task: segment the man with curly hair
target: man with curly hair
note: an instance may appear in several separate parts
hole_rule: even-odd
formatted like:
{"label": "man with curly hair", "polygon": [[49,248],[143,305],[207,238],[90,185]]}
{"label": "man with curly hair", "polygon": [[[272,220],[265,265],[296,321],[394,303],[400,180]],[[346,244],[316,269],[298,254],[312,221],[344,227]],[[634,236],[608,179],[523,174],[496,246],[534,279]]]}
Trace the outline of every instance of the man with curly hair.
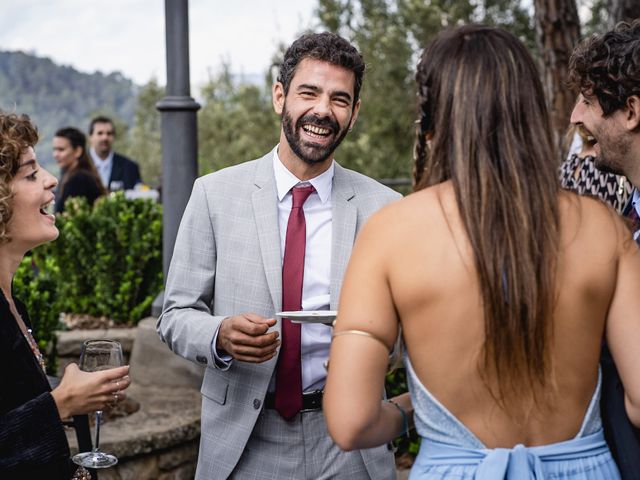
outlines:
{"label": "man with curly hair", "polygon": [[[587,39],[577,46],[570,60],[570,83],[580,90],[580,95],[571,117],[571,123],[582,125],[595,139],[595,162],[599,169],[612,173],[625,175],[635,187],[633,198],[627,209],[628,213],[640,212],[640,194],[638,190],[640,186],[640,18],[631,23],[621,22],[611,31],[603,35],[596,35]],[[635,236],[636,240],[640,234],[639,229]]]}
{"label": "man with curly hair", "polygon": [[[595,164],[600,169],[612,173],[625,175],[634,186],[633,196],[623,213],[634,221],[634,238],[640,241],[640,225],[638,221],[640,208],[640,18],[630,23],[621,22],[612,31],[586,39],[576,47],[570,60],[570,83],[581,91],[570,122],[583,126],[595,139]],[[623,479],[638,479],[640,470],[640,429],[634,428],[626,415],[625,406],[627,399],[609,351],[605,345],[601,358],[602,376],[602,390],[601,407],[605,436],[618,466]]]}

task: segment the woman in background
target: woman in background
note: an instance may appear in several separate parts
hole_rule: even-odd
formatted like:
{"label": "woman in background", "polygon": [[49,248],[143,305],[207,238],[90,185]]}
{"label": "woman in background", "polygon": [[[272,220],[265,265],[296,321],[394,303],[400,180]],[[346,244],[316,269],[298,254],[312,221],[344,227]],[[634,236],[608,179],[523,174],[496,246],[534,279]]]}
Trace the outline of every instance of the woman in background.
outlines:
{"label": "woman in background", "polygon": [[417,73],[420,113],[415,172],[417,192],[382,209],[360,230],[343,284],[323,405],[332,437],[344,449],[361,449],[388,442],[407,428],[405,405],[379,401],[391,348],[401,325],[407,353],[405,359],[416,428],[423,440],[410,479],[616,479],[620,476],[603,435],[599,409],[600,380],[599,361],[602,340],[605,335],[625,386],[627,412],[634,423],[640,426],[640,252],[623,220],[599,201],[560,190],[548,112],[536,65],[520,41],[510,33],[495,28],[469,25],[440,33],[424,52]]}
{"label": "woman in background", "polygon": [[128,366],[97,372],[82,372],[75,363],[68,366],[59,385],[52,392],[47,379],[42,356],[32,335],[30,319],[24,305],[12,295],[13,276],[26,252],[42,244],[56,239],[58,235],[54,215],[48,212],[54,200],[53,191],[57,184],[56,178],[39,166],[33,149],[38,139],[38,133],[28,117],[0,112],[0,478],[4,480],[37,478],[59,480],[74,478],[90,478],[88,472],[73,465],[69,458],[69,448],[61,419],[102,409],[113,402],[122,401],[126,395],[120,392],[129,386]]}
{"label": "woman in background", "polygon": [[56,202],[56,212],[62,212],[67,199],[71,197],[85,197],[89,204],[93,204],[96,199],[102,195],[106,194],[106,191],[92,161],[89,157],[86,148],[86,136],[80,131],[74,127],[61,128],[56,132],[53,141],[53,148],[54,158],[61,170],[61,179]]}

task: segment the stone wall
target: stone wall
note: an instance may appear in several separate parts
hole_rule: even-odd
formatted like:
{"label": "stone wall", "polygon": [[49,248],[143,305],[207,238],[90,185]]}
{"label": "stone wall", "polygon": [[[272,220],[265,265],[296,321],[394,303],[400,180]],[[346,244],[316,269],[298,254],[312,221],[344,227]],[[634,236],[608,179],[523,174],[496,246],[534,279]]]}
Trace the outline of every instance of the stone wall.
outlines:
{"label": "stone wall", "polygon": [[[178,480],[194,478],[197,460],[200,430],[201,395],[199,390],[202,376],[202,368],[173,354],[159,339],[155,331],[155,318],[149,318],[140,322],[137,329],[82,330],[61,332],[58,339],[60,365],[77,360],[82,342],[87,339],[104,338],[119,340],[131,362],[131,387],[126,391],[127,396],[139,403],[140,409],[130,415],[114,419],[101,426],[101,450],[116,455],[120,461],[115,467],[99,470],[99,480]],[[70,430],[66,433],[74,455],[77,451],[75,431]]]}

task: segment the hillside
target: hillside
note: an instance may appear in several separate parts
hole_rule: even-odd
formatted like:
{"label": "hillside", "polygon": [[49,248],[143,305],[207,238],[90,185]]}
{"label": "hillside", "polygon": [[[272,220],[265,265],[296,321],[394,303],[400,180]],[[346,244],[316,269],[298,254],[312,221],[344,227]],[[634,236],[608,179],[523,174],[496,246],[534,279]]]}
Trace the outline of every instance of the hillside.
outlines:
{"label": "hillside", "polygon": [[138,88],[134,84],[119,73],[104,74],[99,72],[91,74],[82,73],[70,67],[57,65],[48,58],[41,58],[21,52],[0,51],[0,109],[28,114],[36,123],[41,133],[41,139],[36,151],[41,163],[55,172],[56,168],[51,155],[51,142],[54,132],[59,128],[67,126],[75,126],[86,132],[91,117],[97,113],[105,113],[114,117],[118,123],[132,124]]}

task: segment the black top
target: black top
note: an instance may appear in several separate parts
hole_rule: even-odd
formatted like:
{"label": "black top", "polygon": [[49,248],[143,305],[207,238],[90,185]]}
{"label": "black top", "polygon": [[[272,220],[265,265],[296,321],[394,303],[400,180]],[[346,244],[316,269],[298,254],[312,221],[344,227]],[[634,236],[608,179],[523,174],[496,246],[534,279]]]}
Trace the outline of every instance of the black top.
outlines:
{"label": "black top", "polygon": [[[50,393],[51,389],[47,379],[10,310],[8,302],[0,290],[0,478],[4,480],[39,478],[67,480],[72,476],[74,468],[69,459],[70,453],[65,433],[54,400]],[[29,329],[30,323],[26,309],[21,302],[15,300],[16,307]]]}
{"label": "black top", "polygon": [[70,197],[84,197],[91,204],[102,194],[101,190],[97,182],[96,178],[86,171],[80,170],[76,170],[70,174],[63,185],[57,188],[63,193],[56,200],[56,212],[63,212],[65,201]]}

